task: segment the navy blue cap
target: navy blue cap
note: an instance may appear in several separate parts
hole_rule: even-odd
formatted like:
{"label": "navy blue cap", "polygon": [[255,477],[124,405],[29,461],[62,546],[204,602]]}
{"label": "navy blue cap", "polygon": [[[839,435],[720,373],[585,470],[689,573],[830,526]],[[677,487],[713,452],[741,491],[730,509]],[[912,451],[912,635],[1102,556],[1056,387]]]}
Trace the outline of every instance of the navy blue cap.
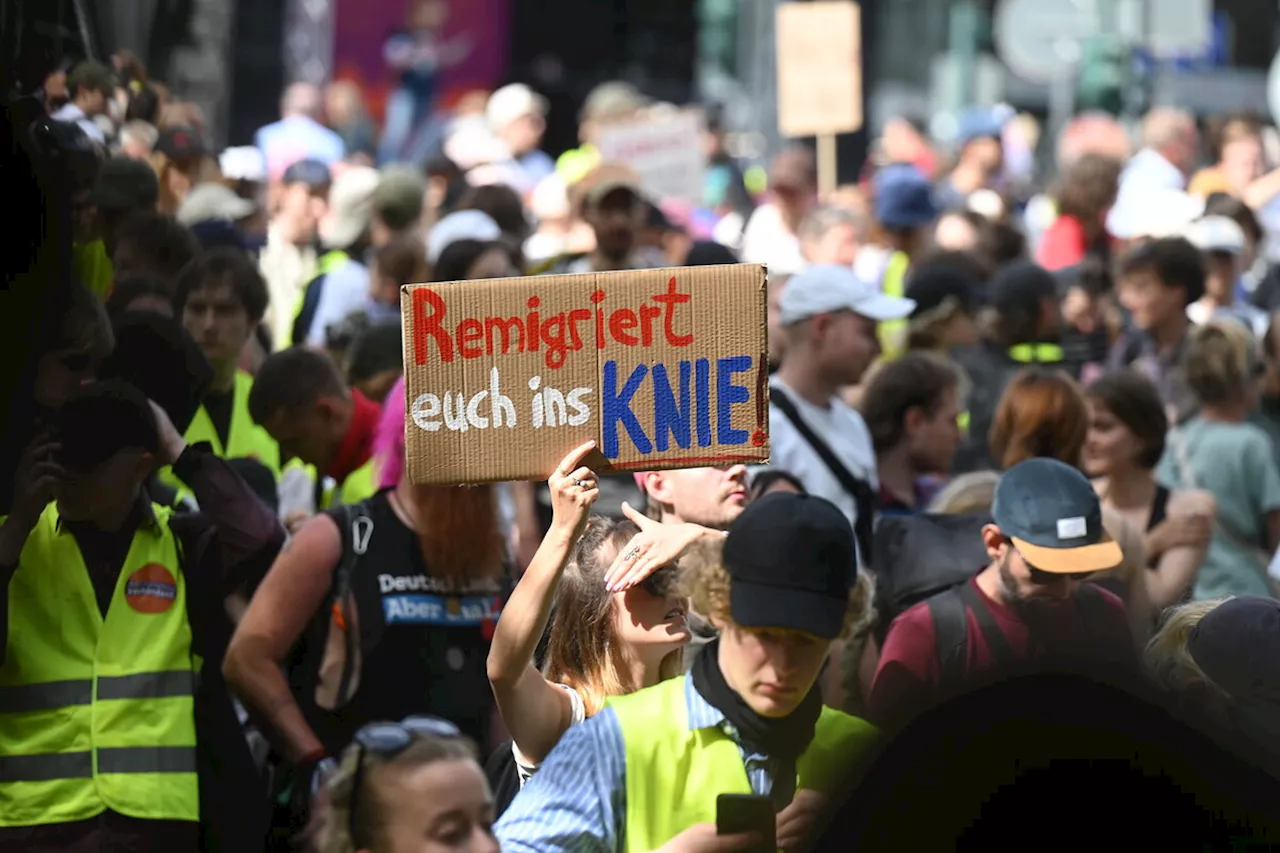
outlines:
{"label": "navy blue cap", "polygon": [[1225,601],[1205,615],[1188,634],[1187,648],[1195,662],[1213,682],[1237,701],[1266,699],[1276,704],[1276,713],[1280,715],[1280,601],[1265,597],[1243,596]]}
{"label": "navy blue cap", "polygon": [[1031,567],[1046,572],[1068,574],[1102,571],[1116,568],[1123,560],[1122,551],[1103,526],[1100,502],[1089,480],[1077,469],[1053,459],[1034,458],[1015,465],[1003,474],[996,488],[992,510],[993,521]]}
{"label": "navy blue cap", "polygon": [[724,564],[730,576],[730,616],[737,625],[749,628],[779,628],[800,631],[826,639],[837,639],[843,627],[851,588],[856,578],[857,555],[853,530],[846,516],[831,502],[816,496],[777,492],[765,495],[749,504],[730,527],[723,549]]}
{"label": "navy blue cap", "polygon": [[885,227],[903,229],[917,228],[929,224],[939,217],[941,210],[935,197],[933,184],[915,167],[909,164],[889,164],[880,169],[874,176],[875,220]]}
{"label": "navy blue cap", "polygon": [[321,189],[329,187],[332,183],[332,176],[329,166],[321,161],[313,159],[303,159],[294,163],[287,168],[283,175],[283,184],[287,186],[297,183],[304,183],[313,189]]}

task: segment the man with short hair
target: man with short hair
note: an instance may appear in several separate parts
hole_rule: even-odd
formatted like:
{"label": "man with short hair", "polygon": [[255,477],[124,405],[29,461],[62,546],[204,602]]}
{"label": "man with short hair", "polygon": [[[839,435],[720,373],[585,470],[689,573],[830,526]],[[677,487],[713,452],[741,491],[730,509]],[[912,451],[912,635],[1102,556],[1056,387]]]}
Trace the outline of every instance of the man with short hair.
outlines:
{"label": "man with short hair", "polygon": [[53,120],[73,123],[80,127],[88,136],[100,145],[106,145],[106,135],[93,119],[106,113],[109,101],[114,97],[117,81],[116,75],[107,66],[92,60],[84,60],[71,69],[67,77],[67,89],[71,99],[50,116]]}
{"label": "man with short hair", "polygon": [[322,255],[319,249],[319,226],[327,211],[332,178],[329,167],[319,160],[305,159],[292,164],[284,171],[278,194],[278,205],[269,223],[265,244],[259,254],[259,265],[267,284],[270,297],[267,321],[274,347],[281,348],[290,344],[293,325],[300,311],[306,286],[318,275],[346,258],[340,251]]}
{"label": "man with short hair", "polygon": [[127,215],[114,230],[114,237],[110,258],[117,278],[135,274],[153,274],[173,288],[182,269],[200,253],[200,247],[192,233],[173,218],[150,209],[135,211]]}
{"label": "man with short hair", "polygon": [[255,143],[265,159],[270,180],[274,182],[280,179],[288,167],[299,160],[314,159],[331,166],[341,160],[345,154],[345,145],[339,135],[319,122],[323,100],[321,92],[315,85],[298,81],[287,88],[281,100],[281,119],[258,130],[255,136]]}
{"label": "man with short hair", "polygon": [[294,347],[271,355],[263,363],[255,377],[248,399],[248,410],[253,418],[278,444],[282,463],[295,458],[314,467],[337,484],[336,492],[317,502],[319,508],[335,503],[355,503],[376,493],[378,480],[373,463],[372,446],[381,411],[380,406],[344,383],[331,359],[325,354],[308,348]]}
{"label": "man with short hair", "polygon": [[857,213],[849,209],[832,205],[824,205],[813,210],[801,221],[798,231],[802,255],[808,263],[835,264],[852,267],[857,258],[864,237],[865,225]]}
{"label": "man with short hair", "polygon": [[871,530],[878,484],[875,453],[865,421],[838,396],[841,388],[857,384],[881,352],[876,333],[876,323],[908,317],[915,304],[910,300],[886,295],[857,277],[850,268],[832,265],[814,265],[790,279],[779,304],[779,321],[786,336],[786,353],[770,384],[770,431],[772,464],[795,475],[810,493],[827,499],[840,508],[856,531],[859,550],[864,560],[869,559]]}
{"label": "man with short hair", "polygon": [[914,351],[878,370],[863,393],[861,410],[875,448],[877,473],[880,483],[876,508],[881,515],[908,515],[923,511],[937,491],[939,475],[948,475],[961,439],[959,374],[950,363],[932,354]]}
{"label": "man with short hair", "polygon": [[421,227],[427,184],[420,170],[406,165],[391,165],[380,170],[378,182],[372,199],[373,215],[371,241],[373,248],[385,246],[401,235],[416,234]]}
{"label": "man with short hair", "polygon": [[497,163],[512,180],[510,185],[527,198],[541,181],[555,173],[555,161],[539,147],[546,129],[547,100],[526,85],[514,82],[490,94],[486,107],[486,119],[490,130],[502,143],[508,156]]}
{"label": "man with short hair", "polygon": [[240,355],[266,310],[267,296],[265,283],[253,262],[244,252],[233,249],[216,249],[208,252],[184,269],[179,277],[175,297],[175,306],[183,325],[200,346],[214,371],[213,382],[185,435],[188,442],[209,441],[216,454],[225,458],[246,457],[255,459],[279,476],[281,465],[279,449],[269,433],[255,424],[249,412],[248,401],[254,378],[239,368]]}
{"label": "man with short hair", "polygon": [[584,256],[564,258],[549,270],[553,273],[578,273],[659,268],[665,264],[661,252],[641,245],[641,233],[645,225],[649,207],[641,191],[639,177],[629,168],[617,164],[607,163],[598,167],[583,179],[582,216],[595,233],[596,243],[594,250]]}
{"label": "man with short hair", "polygon": [[770,798],[779,849],[801,850],[825,817],[825,807],[877,746],[878,732],[864,722],[824,705],[816,682],[831,647],[866,606],[866,588],[856,582],[856,549],[847,520],[831,502],[808,495],[770,494],[740,514],[723,542],[723,564],[700,594],[721,634],[699,657],[690,673],[626,696],[611,698],[602,711],[567,731],[495,827],[506,853],[565,851],[584,853],[751,849],[752,836],[716,838],[717,798],[723,794],[752,794]]}
{"label": "man with short hair", "polygon": [[1156,240],[1139,246],[1120,259],[1117,268],[1117,292],[1121,305],[1131,314],[1131,326],[1114,345],[1108,364],[1110,370],[1132,365],[1155,382],[1170,413],[1170,423],[1180,424],[1192,416],[1199,406],[1186,384],[1183,363],[1191,323],[1186,310],[1204,296],[1208,270],[1201,252],[1185,238],[1177,237]]}
{"label": "man with short hair", "polygon": [[881,725],[899,727],[916,714],[961,691],[1039,664],[1131,665],[1136,663],[1124,605],[1113,593],[1084,581],[1093,573],[1111,570],[1122,564],[1121,548],[1104,529],[1101,506],[1091,483],[1080,471],[1054,459],[1034,458],[1007,470],[996,487],[991,522],[980,531],[990,563],[967,582],[910,608],[895,619],[886,636],[868,703],[871,718]]}
{"label": "man with short hair", "polygon": [[1199,154],[1199,136],[1194,117],[1184,110],[1168,107],[1156,107],[1143,118],[1141,137],[1143,147],[1130,159],[1121,175],[1116,199],[1107,216],[1107,231],[1114,235],[1126,235],[1131,229],[1128,223],[1156,202],[1157,197],[1185,191],[1189,177],[1196,167]]}

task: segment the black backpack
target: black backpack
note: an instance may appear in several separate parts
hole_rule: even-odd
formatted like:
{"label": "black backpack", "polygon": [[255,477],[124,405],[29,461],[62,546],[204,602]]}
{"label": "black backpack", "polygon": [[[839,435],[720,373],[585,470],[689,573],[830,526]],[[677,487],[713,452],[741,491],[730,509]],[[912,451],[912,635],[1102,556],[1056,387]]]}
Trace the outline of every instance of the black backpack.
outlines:
{"label": "black backpack", "polygon": [[963,583],[978,573],[990,561],[980,535],[982,527],[992,522],[989,512],[957,515],[927,513],[907,516],[884,516],[877,523],[873,540],[871,568],[876,580],[875,604],[878,618],[875,630],[878,643],[882,645],[894,618],[916,604]]}

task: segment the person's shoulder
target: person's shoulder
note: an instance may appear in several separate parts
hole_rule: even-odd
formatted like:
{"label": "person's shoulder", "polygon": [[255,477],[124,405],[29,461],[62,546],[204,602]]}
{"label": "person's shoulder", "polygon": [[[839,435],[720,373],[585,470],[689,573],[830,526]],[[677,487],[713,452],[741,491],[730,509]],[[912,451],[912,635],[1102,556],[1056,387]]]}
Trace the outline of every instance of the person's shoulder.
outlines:
{"label": "person's shoulder", "polygon": [[1166,517],[1176,515],[1201,514],[1212,516],[1216,514],[1216,502],[1212,492],[1201,489],[1178,489],[1170,491],[1166,511]]}

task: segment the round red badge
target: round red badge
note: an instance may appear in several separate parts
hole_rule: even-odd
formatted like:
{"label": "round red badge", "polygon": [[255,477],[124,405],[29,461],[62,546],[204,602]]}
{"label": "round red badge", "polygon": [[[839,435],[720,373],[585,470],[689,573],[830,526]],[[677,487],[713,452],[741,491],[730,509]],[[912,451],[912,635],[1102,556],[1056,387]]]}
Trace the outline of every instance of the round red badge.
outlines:
{"label": "round red badge", "polygon": [[160,564],[151,563],[143,566],[128,577],[125,588],[125,599],[136,612],[152,614],[165,612],[172,607],[177,595],[176,579],[170,571]]}

